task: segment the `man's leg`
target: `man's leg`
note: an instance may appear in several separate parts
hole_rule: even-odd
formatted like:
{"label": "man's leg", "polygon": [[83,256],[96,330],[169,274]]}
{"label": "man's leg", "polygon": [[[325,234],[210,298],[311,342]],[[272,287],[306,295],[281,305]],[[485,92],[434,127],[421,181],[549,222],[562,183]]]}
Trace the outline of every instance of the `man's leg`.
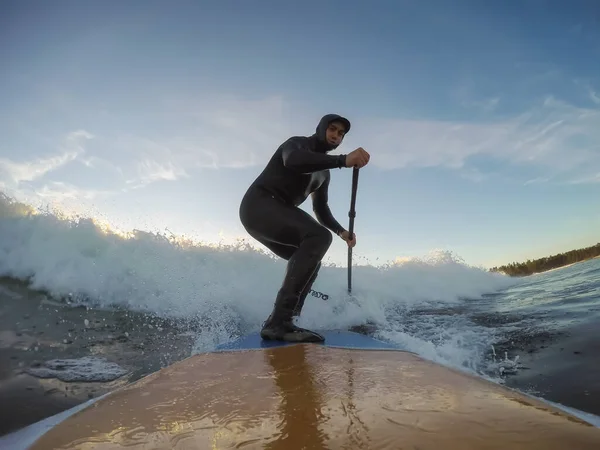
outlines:
{"label": "man's leg", "polygon": [[303,294],[308,294],[313,276],[332,241],[331,233],[301,209],[288,206],[277,200],[272,196],[261,191],[251,190],[245,197],[240,207],[240,218],[246,229],[253,237],[269,247],[276,247],[280,250],[282,245],[295,248],[289,258],[284,280],[278,292],[273,311],[265,323],[261,335],[266,339],[305,341],[319,341],[324,339],[315,333],[295,327],[292,322],[292,318]]}
{"label": "man's leg", "polygon": [[307,236],[288,262],[286,275],[277,296],[272,313],[265,323],[261,331],[261,335],[264,339],[303,342],[317,342],[325,339],[316,333],[295,326],[292,321],[294,313],[299,313],[299,306],[303,306],[304,300],[310,288],[310,282],[318,267],[322,254],[316,252],[316,248],[326,250],[331,242],[331,234]]}
{"label": "man's leg", "polygon": [[[318,275],[321,266],[321,262],[319,262],[311,277],[302,292],[294,309],[293,316],[299,317],[303,308],[306,299]],[[268,241],[260,240],[264,245],[276,255],[283,259],[288,260],[292,257],[297,248]]]}
{"label": "man's leg", "polygon": [[302,292],[300,296],[297,304],[294,309],[293,316],[299,317],[302,310],[306,299],[318,275],[321,266],[321,262],[319,262],[311,277],[309,281]]}

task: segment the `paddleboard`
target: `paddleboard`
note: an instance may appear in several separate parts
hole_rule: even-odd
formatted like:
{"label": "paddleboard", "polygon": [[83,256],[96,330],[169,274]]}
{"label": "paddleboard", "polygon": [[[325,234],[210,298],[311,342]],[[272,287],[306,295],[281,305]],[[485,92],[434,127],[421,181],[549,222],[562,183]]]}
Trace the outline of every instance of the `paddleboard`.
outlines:
{"label": "paddleboard", "polygon": [[212,352],[195,355],[104,396],[44,427],[37,424],[39,436],[24,431],[11,437],[26,442],[29,449],[211,449],[220,448],[263,449],[396,449],[400,448],[439,449],[561,449],[600,449],[600,428],[550,405],[483,379],[430,362],[387,343],[352,332],[327,331],[324,343],[303,344],[262,341],[257,333],[248,335],[221,346]]}

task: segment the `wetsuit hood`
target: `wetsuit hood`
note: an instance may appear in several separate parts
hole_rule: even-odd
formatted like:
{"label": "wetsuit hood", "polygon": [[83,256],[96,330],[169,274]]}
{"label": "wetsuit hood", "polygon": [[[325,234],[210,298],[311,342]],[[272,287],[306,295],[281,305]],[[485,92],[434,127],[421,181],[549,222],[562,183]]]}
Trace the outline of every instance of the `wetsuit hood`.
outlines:
{"label": "wetsuit hood", "polygon": [[346,134],[350,131],[351,125],[349,120],[339,115],[335,114],[328,114],[323,116],[320,121],[316,128],[316,132],[313,136],[314,139],[316,139],[316,147],[318,151],[323,152],[328,152],[336,149],[339,145],[332,145],[327,142],[326,137],[326,131],[330,123],[334,121],[339,121],[343,123],[346,130]]}

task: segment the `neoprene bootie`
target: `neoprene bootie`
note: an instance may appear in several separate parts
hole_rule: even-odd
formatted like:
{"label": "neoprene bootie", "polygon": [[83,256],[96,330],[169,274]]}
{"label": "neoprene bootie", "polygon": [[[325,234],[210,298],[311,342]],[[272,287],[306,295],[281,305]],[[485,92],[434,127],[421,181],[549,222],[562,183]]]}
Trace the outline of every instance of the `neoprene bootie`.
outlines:
{"label": "neoprene bootie", "polygon": [[324,342],[324,337],[313,331],[296,326],[291,320],[287,321],[273,321],[271,315],[260,332],[261,338],[265,340],[270,340],[290,342]]}

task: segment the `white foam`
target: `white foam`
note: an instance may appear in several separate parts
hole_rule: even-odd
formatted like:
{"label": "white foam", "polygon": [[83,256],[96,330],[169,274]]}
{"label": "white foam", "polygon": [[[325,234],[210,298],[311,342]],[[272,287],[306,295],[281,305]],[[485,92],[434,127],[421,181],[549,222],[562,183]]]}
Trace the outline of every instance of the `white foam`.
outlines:
{"label": "white foam", "polygon": [[56,378],[66,382],[103,382],[112,381],[126,374],[127,370],[115,363],[107,360],[101,357],[85,356],[85,357],[70,359],[56,359],[47,361],[39,366],[28,368],[26,373],[41,378]]}
{"label": "white foam", "polygon": [[7,288],[8,287],[0,286],[0,295],[9,298],[14,299],[18,299],[22,298],[22,295]]}
{"label": "white foam", "polygon": [[[173,237],[140,232],[125,236],[100,228],[91,220],[64,220],[52,214],[12,217],[0,221],[0,274],[21,278],[29,277],[33,287],[47,290],[54,297],[70,296],[71,301],[105,307],[117,306],[174,318],[196,318],[202,325],[195,351],[209,350],[239,334],[257,330],[268,315],[285,271],[285,261],[272,258],[243,244],[235,247],[211,247],[179,241]],[[346,294],[347,268],[323,267],[313,289],[330,295],[326,302],[309,296],[300,324],[322,329],[340,328],[372,322],[379,326],[381,337],[400,343],[409,350],[453,366],[476,368],[484,348],[489,349],[491,332],[467,322],[443,316],[409,316],[415,308],[447,306],[461,303],[464,298],[476,298],[485,293],[494,292],[515,283],[514,279],[466,265],[449,252],[435,252],[426,257],[384,267],[362,266],[353,268],[353,298],[350,302]]]}

